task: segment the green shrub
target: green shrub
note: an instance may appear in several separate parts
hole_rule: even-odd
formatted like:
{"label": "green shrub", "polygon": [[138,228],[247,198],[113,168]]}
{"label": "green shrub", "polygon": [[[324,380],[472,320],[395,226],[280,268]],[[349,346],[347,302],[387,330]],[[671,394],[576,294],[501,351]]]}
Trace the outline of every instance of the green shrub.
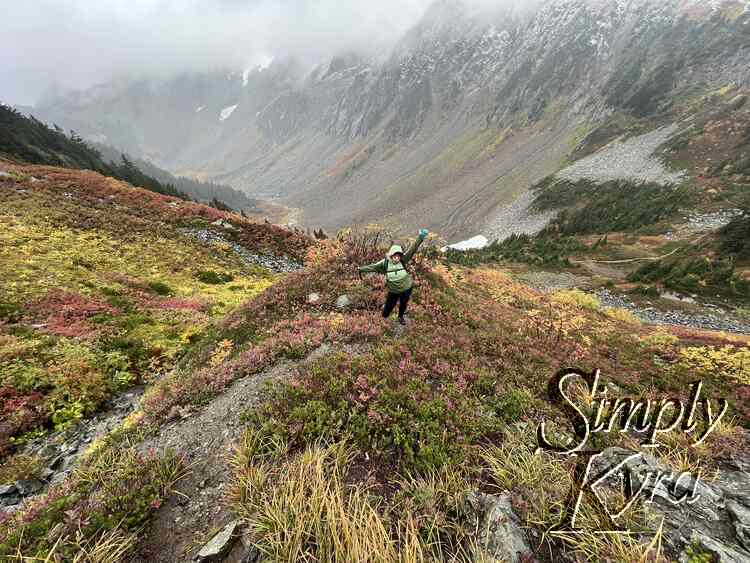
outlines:
{"label": "green shrub", "polygon": [[559,233],[563,235],[590,234],[604,234],[610,232],[634,231],[643,227],[653,225],[677,216],[679,210],[694,203],[697,197],[695,188],[688,186],[677,187],[646,183],[637,184],[629,181],[613,181],[600,184],[585,180],[574,182],[549,177],[536,186],[534,190],[538,195],[532,206],[538,211],[563,210],[542,233]]}
{"label": "green shrub", "polygon": [[717,294],[726,296],[746,298],[750,297],[750,283],[736,275],[734,261],[725,259],[713,259],[706,256],[688,257],[649,262],[631,274],[627,280],[634,282],[661,282],[668,288],[685,293],[707,294],[713,296]]}
{"label": "green shrub", "polygon": [[234,279],[232,275],[227,273],[217,272],[209,270],[198,271],[195,276],[198,281],[208,284],[217,285],[224,284],[230,282]]}
{"label": "green shrub", "polygon": [[[479,390],[460,390],[447,381],[442,384],[426,379],[424,364],[414,361],[399,365],[403,352],[397,343],[378,347],[370,354],[352,357],[345,354],[336,354],[323,358],[300,372],[299,379],[291,384],[279,384],[273,391],[270,399],[262,408],[248,414],[248,420],[264,435],[296,446],[313,443],[320,438],[333,440],[348,439],[375,458],[383,457],[408,470],[426,471],[463,458],[465,444],[498,422],[497,418],[480,407]],[[446,346],[410,354],[426,355],[427,365],[470,365],[470,352],[455,350]],[[511,417],[522,410],[525,398],[516,393],[505,407]]]}
{"label": "green shrub", "polygon": [[515,422],[523,418],[533,405],[533,398],[526,390],[522,389],[513,388],[501,395],[498,399],[494,406],[496,413],[501,419],[507,423]]}
{"label": "green shrub", "polygon": [[162,296],[166,296],[173,295],[173,291],[170,286],[163,282],[159,281],[149,281],[148,284],[149,289],[158,295]]}

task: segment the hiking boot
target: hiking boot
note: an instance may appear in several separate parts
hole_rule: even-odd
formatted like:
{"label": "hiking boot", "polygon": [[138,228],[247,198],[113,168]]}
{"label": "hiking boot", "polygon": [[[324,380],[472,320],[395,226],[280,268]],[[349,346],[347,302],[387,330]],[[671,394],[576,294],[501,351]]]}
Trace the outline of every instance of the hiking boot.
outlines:
{"label": "hiking boot", "polygon": [[406,325],[406,321],[405,317],[400,317],[399,316],[398,321],[401,325]]}

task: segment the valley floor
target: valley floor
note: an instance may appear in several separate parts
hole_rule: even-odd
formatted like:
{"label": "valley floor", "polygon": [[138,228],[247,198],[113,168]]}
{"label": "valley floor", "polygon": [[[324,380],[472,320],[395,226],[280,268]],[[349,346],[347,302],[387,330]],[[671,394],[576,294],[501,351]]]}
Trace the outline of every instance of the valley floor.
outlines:
{"label": "valley floor", "polygon": [[[8,283],[0,352],[3,368],[2,393],[11,399],[0,426],[6,437],[0,498],[14,501],[0,518],[0,557],[10,560],[127,561],[395,561],[551,560],[674,560],[687,557],[733,561],[750,555],[743,530],[750,526],[750,348],[744,335],[644,324],[631,313],[575,288],[585,286],[584,275],[492,266],[463,267],[446,261],[429,242],[414,260],[415,290],[407,329],[381,319],[382,279],[356,277],[356,266],[381,258],[384,233],[354,232],[316,243],[284,230],[198,207],[182,211],[160,195],[144,207],[126,199],[130,192],[95,175],[37,168],[20,170],[0,185],[7,239],[16,250],[0,255],[15,284]],[[647,437],[638,432],[598,433],[591,440],[607,462],[638,454],[633,471],[662,502],[636,504],[622,519],[636,535],[602,540],[597,534],[550,534],[563,517],[577,459],[535,450],[535,428],[545,420],[561,443],[576,437],[547,392],[551,377],[571,365],[587,373],[599,368],[611,395],[689,401],[690,384],[701,379],[703,396],[712,401],[696,408],[696,429],[709,435],[698,445],[690,432],[671,431],[657,436],[658,448],[643,449]],[[698,474],[704,503],[686,507],[669,502],[669,493],[644,477],[650,471]],[[244,261],[234,244],[250,252],[304,260],[304,268],[277,276]],[[79,427],[124,391],[135,399],[134,384],[146,385],[136,409],[124,404],[86,431]],[[595,414],[594,395],[579,381],[568,390],[584,413]],[[140,351],[159,344],[173,353],[161,364],[138,363]],[[185,235],[184,229],[210,230],[222,240],[201,242]],[[589,532],[602,524],[603,513],[583,513]],[[58,475],[59,462],[71,467],[47,488],[48,468]],[[621,488],[607,488],[607,503],[623,502]],[[728,414],[717,421],[719,398],[729,400]],[[62,287],[69,293],[50,302],[48,293]],[[90,182],[99,187],[96,197],[84,188]],[[161,238],[143,245],[153,231]]]}

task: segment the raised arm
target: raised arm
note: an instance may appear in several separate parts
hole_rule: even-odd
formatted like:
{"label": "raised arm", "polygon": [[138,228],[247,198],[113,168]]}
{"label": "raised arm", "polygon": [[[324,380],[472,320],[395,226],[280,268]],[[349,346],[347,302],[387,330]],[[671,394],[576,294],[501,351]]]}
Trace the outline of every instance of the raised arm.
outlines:
{"label": "raised arm", "polygon": [[428,233],[426,229],[421,229],[416,240],[406,252],[403,256],[402,261],[404,264],[408,263],[417,251],[427,236]]}
{"label": "raised arm", "polygon": [[386,268],[385,259],[378,262],[368,265],[362,266],[358,268],[359,273],[386,273]]}

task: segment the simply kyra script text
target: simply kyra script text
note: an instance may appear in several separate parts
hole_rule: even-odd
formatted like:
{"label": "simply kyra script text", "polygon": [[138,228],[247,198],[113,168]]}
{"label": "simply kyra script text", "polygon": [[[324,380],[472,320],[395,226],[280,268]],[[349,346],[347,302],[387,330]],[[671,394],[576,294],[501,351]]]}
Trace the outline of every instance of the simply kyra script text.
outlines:
{"label": "simply kyra script text", "polygon": [[[562,408],[570,422],[577,439],[566,445],[555,445],[549,440],[545,422],[541,422],[537,429],[537,444],[540,449],[565,454],[581,452],[592,434],[616,432],[624,433],[631,432],[642,433],[645,439],[643,447],[657,447],[657,435],[674,431],[681,431],[691,435],[692,447],[701,444],[717,426],[728,410],[728,402],[724,399],[713,400],[702,396],[703,386],[702,382],[691,383],[688,402],[672,397],[656,399],[609,398],[607,386],[600,382],[600,369],[588,374],[575,369],[568,369],[560,372],[549,382],[548,393],[551,401]],[[583,405],[577,403],[566,391],[575,379],[586,382],[591,399],[591,414],[586,416]]]}

